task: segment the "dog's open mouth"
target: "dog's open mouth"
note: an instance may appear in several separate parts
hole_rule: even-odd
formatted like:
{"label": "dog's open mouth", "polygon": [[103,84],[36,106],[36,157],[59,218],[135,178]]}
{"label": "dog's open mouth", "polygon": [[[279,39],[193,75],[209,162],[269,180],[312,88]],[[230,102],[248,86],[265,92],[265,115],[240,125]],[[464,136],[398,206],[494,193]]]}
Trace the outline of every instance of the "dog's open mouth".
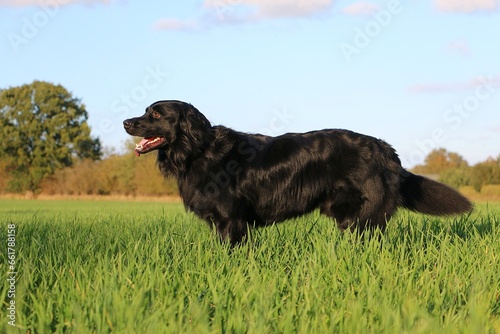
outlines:
{"label": "dog's open mouth", "polygon": [[142,139],[138,144],[137,142],[134,152],[136,156],[140,156],[140,154],[143,154],[149,152],[154,149],[166,143],[166,138],[162,137],[148,137],[150,138],[146,138]]}

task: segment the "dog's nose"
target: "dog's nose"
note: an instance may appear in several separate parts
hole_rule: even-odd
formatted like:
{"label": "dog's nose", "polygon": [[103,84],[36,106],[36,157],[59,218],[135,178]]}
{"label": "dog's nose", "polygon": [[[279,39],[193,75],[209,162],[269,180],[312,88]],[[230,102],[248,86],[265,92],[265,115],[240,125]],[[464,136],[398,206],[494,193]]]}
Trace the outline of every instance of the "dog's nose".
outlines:
{"label": "dog's nose", "polygon": [[125,129],[129,129],[132,125],[132,122],[128,121],[130,120],[126,120],[122,122],[124,123],[123,124]]}

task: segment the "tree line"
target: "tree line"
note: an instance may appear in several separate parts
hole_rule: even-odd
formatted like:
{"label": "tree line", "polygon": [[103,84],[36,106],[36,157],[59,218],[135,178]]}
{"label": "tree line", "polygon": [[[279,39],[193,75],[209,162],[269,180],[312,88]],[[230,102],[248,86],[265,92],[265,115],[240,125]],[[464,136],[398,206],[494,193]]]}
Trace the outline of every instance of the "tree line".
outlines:
{"label": "tree line", "polygon": [[[165,179],[155,166],[156,156],[155,152],[138,157],[133,154],[133,150],[129,150],[123,154],[108,154],[103,158],[98,160],[84,159],[69,167],[64,168],[46,177],[40,185],[40,193],[50,195],[107,195],[142,196],[173,196],[178,194],[176,181],[172,179]],[[135,144],[128,142],[128,147]]]}
{"label": "tree line", "polygon": [[459,188],[469,186],[473,188],[476,192],[481,192],[484,186],[489,185],[500,185],[500,155],[496,158],[491,157],[484,161],[471,166],[458,153],[450,152],[443,148],[439,148],[429,153],[425,160],[424,164],[415,166],[412,171],[418,174],[434,175],[438,180],[455,188]]}
{"label": "tree line", "polygon": [[[85,105],[62,86],[40,81],[35,81],[30,84],[0,90],[0,193],[26,193],[56,195],[103,195],[156,196],[177,195],[176,183],[171,179],[164,179],[158,170],[154,166],[156,157],[154,153],[143,155],[138,158],[133,154],[134,144],[131,140],[126,143],[125,153],[105,152],[98,138],[92,137],[87,123],[88,115]],[[412,171],[418,174],[430,175],[456,188],[471,186],[479,193],[485,185],[500,184],[500,156],[471,166],[459,154],[440,149],[431,152],[426,158],[424,164],[415,167]]]}

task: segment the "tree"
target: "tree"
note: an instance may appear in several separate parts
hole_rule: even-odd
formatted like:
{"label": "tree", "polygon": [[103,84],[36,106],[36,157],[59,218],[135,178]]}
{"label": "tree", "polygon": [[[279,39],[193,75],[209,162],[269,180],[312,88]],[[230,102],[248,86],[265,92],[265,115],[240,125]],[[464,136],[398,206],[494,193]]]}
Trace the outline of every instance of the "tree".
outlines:
{"label": "tree", "polygon": [[500,184],[500,166],[497,160],[489,159],[484,162],[479,163],[473,166],[471,176],[471,183],[476,191],[480,192],[483,186],[485,185]]}
{"label": "tree", "polygon": [[439,174],[449,169],[464,168],[468,167],[468,163],[463,157],[458,154],[453,152],[448,152],[445,148],[441,148],[433,150],[429,153],[425,159],[425,164],[416,166],[413,170],[415,173],[426,174]]}
{"label": "tree", "polygon": [[467,186],[471,184],[471,180],[472,168],[470,167],[462,167],[456,168],[448,169],[442,172],[439,177],[439,181],[447,184],[457,189],[463,186]]}
{"label": "tree", "polygon": [[37,191],[43,178],[61,168],[72,165],[75,159],[99,159],[101,155],[101,145],[98,138],[91,138],[90,129],[87,123],[88,115],[84,105],[81,100],[74,97],[62,86],[40,81],[34,81],[33,83],[6,89],[0,91],[0,140],[2,144],[0,150],[0,158],[4,161],[7,171],[10,175],[9,190],[18,192],[25,191]]}

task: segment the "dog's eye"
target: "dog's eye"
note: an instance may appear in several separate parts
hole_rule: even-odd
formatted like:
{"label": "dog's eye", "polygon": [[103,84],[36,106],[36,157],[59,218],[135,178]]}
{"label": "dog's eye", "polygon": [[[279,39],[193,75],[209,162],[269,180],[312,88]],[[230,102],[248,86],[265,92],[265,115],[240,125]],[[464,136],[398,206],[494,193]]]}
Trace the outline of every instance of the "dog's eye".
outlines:
{"label": "dog's eye", "polygon": [[155,112],[152,113],[152,116],[157,119],[160,118],[161,118],[161,114],[160,113],[155,111]]}

